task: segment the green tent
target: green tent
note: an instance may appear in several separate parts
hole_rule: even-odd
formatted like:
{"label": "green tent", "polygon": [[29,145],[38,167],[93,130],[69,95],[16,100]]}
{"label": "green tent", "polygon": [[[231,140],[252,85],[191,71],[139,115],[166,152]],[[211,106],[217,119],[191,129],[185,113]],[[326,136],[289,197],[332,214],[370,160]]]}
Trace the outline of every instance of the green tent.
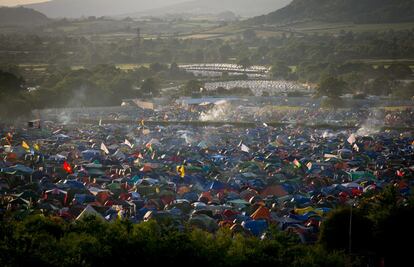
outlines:
{"label": "green tent", "polygon": [[371,173],[366,171],[358,171],[356,172],[350,172],[348,173],[352,181],[361,180],[374,180],[378,179]]}

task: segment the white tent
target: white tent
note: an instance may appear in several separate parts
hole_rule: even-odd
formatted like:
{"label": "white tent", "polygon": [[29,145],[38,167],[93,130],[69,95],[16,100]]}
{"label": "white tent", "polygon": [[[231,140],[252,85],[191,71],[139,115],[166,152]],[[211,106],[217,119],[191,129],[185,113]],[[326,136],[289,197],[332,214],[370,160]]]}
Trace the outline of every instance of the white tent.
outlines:
{"label": "white tent", "polygon": [[89,216],[96,216],[94,217],[104,220],[106,219],[90,205],[88,205],[80,214],[76,219],[76,221],[77,221]]}

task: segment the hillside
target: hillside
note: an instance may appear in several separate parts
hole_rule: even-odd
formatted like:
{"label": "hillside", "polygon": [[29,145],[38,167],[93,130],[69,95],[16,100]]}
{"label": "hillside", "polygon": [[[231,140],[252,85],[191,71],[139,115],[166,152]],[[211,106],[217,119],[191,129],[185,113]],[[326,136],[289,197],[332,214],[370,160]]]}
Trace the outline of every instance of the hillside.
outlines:
{"label": "hillside", "polygon": [[28,27],[44,25],[48,23],[49,19],[43,14],[39,12],[32,9],[20,7],[16,8],[0,7],[0,27],[11,26],[19,26]]}
{"label": "hillside", "polygon": [[56,18],[60,17],[77,18],[84,16],[112,16],[134,12],[142,11],[161,7],[186,1],[187,0],[116,0],[118,1],[110,0],[52,0],[52,1],[24,6],[29,7],[39,11],[45,14],[49,17]]}
{"label": "hillside", "polygon": [[153,16],[157,16],[167,14],[178,14],[182,13],[201,14],[217,14],[226,11],[230,11],[239,16],[250,17],[266,14],[272,10],[276,10],[285,6],[293,0],[258,0],[254,1],[248,0],[238,0],[236,5],[234,0],[212,0],[208,1],[202,0],[195,0],[171,5],[169,6],[151,10],[147,10],[146,12],[139,12],[129,15],[133,17],[146,16],[150,15]]}
{"label": "hillside", "polygon": [[406,22],[410,22],[414,21],[414,0],[294,0],[292,3],[285,7],[269,14],[254,18],[249,21],[254,24],[273,24],[303,21],[344,22],[363,23],[383,23]]}

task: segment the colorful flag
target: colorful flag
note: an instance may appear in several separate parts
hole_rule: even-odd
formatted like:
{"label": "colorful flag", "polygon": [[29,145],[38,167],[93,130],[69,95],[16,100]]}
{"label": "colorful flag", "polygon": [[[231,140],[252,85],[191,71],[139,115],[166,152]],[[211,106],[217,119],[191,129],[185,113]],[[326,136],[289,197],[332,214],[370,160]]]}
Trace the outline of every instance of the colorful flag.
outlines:
{"label": "colorful flag", "polygon": [[306,165],[306,166],[310,171],[312,167],[312,163],[310,162],[309,161]]}
{"label": "colorful flag", "polygon": [[153,151],[152,144],[151,143],[147,143],[146,146],[147,150],[152,153]]}
{"label": "colorful flag", "polygon": [[397,170],[396,173],[398,177],[404,177],[405,173],[403,171]]}
{"label": "colorful flag", "polygon": [[34,144],[33,147],[36,151],[40,151],[40,147],[39,144]]}
{"label": "colorful flag", "polygon": [[65,160],[63,164],[63,168],[68,174],[72,174],[73,173],[72,168],[69,163],[68,164]]}
{"label": "colorful flag", "polygon": [[241,145],[241,150],[248,153],[250,150],[246,145],[242,144]]}
{"label": "colorful flag", "polygon": [[296,159],[293,161],[293,165],[294,164],[296,168],[300,168],[301,167],[301,163]]}
{"label": "colorful flag", "polygon": [[100,149],[106,153],[106,154],[110,154],[109,150],[107,148],[104,143],[101,143],[101,145]]}
{"label": "colorful flag", "polygon": [[10,132],[8,133],[7,133],[6,137],[5,137],[8,144],[11,145],[13,137],[13,136]]}
{"label": "colorful flag", "polygon": [[30,146],[24,141],[22,141],[22,146],[24,149],[28,151],[29,149],[30,151]]}
{"label": "colorful flag", "polygon": [[125,144],[131,148],[133,148],[133,145],[126,139],[125,138],[124,144]]}
{"label": "colorful flag", "polygon": [[185,174],[185,169],[184,165],[180,165],[182,166],[178,166],[176,167],[178,174],[179,172],[180,177],[184,178]]}
{"label": "colorful flag", "polygon": [[348,143],[352,145],[353,144],[356,142],[356,138],[354,134],[351,134],[347,140]]}

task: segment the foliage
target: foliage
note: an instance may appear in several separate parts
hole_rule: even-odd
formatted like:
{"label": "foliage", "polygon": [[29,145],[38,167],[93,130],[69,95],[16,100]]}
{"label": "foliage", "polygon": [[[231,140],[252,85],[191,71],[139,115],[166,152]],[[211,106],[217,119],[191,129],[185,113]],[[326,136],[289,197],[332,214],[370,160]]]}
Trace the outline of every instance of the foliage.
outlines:
{"label": "foliage", "polygon": [[323,96],[327,96],[330,98],[337,98],[344,94],[347,84],[343,81],[337,78],[332,76],[329,76],[322,79],[321,80],[317,89],[317,91],[318,95]]}
{"label": "foliage", "polygon": [[341,0],[294,0],[288,6],[266,15],[251,19],[251,23],[264,23],[268,24],[283,23],[295,21],[310,20],[343,22],[368,23],[380,23],[393,22],[412,21],[412,15],[414,11],[414,3],[409,0],[349,0],[345,1]]}
{"label": "foliage", "polygon": [[280,79],[288,79],[289,77],[290,72],[291,72],[288,66],[285,62],[281,61],[278,61],[274,63],[271,68],[271,74],[273,78]]}
{"label": "foliage", "polygon": [[31,216],[22,221],[0,222],[0,265],[5,266],[100,266],[129,265],[135,261],[142,265],[153,265],[168,262],[178,262],[186,266],[193,266],[201,262],[206,266],[246,266],[260,264],[278,266],[344,266],[344,255],[336,252],[329,253],[319,245],[312,246],[302,245],[293,239],[274,229],[270,230],[272,238],[263,240],[238,234],[234,235],[227,229],[222,229],[213,234],[201,230],[188,228],[181,230],[151,221],[134,225],[128,221],[117,221],[111,224],[102,222],[92,217],[88,217],[71,225],[58,218],[47,218],[39,216]]}
{"label": "foliage", "polygon": [[141,86],[141,92],[144,97],[158,97],[160,94],[160,87],[159,82],[154,78],[150,77],[150,78],[145,79]]}
{"label": "foliage", "polygon": [[200,96],[202,91],[204,87],[204,83],[202,81],[196,80],[190,80],[182,87],[181,91],[181,95],[186,96]]}
{"label": "foliage", "polygon": [[[414,220],[414,206],[413,197],[408,198],[403,196],[398,189],[398,186],[390,185],[385,188],[380,194],[372,196],[368,194],[359,204],[357,207],[353,208],[352,221],[351,252],[358,256],[361,266],[365,265],[369,262],[375,262],[378,266],[382,260],[388,265],[393,266],[400,266],[405,264],[409,259],[410,255],[409,246],[403,245],[405,241],[412,240],[414,236],[411,230],[410,221]],[[349,251],[349,240],[350,208],[344,208],[336,211],[330,214],[322,226],[319,243],[329,251]]]}

